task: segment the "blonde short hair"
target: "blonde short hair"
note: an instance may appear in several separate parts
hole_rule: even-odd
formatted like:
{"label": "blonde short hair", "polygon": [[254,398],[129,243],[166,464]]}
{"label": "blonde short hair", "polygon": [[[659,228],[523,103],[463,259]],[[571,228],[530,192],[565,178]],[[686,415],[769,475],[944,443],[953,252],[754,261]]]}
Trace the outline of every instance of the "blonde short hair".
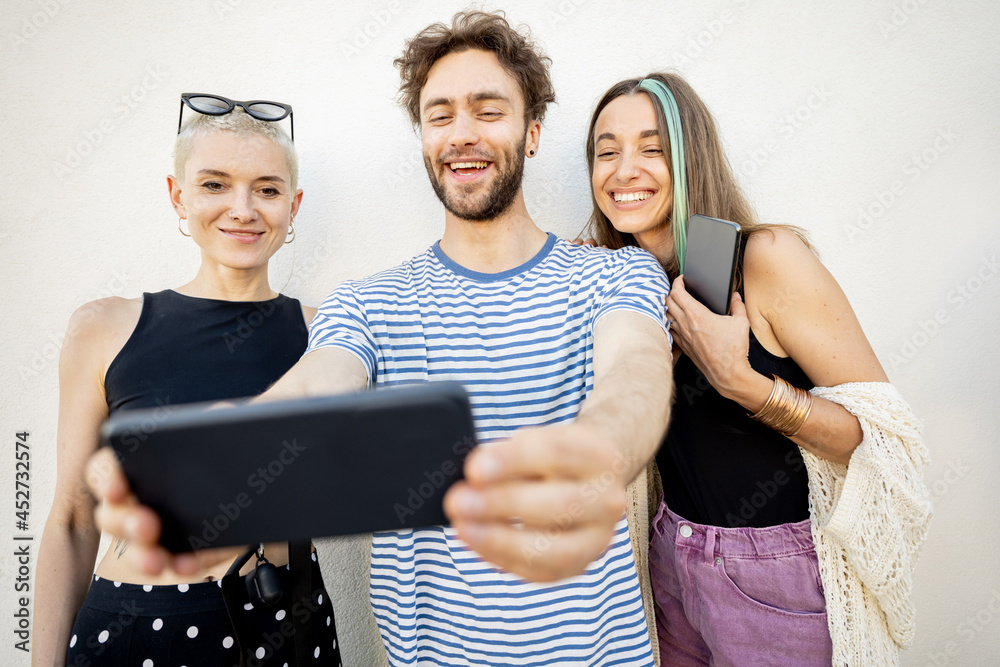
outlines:
{"label": "blonde short hair", "polygon": [[214,132],[231,132],[239,136],[260,136],[270,140],[284,151],[290,175],[291,188],[293,192],[297,189],[298,173],[298,160],[294,145],[289,137],[277,122],[258,120],[249,115],[240,107],[235,107],[232,112],[222,115],[195,114],[191,120],[185,124],[177,136],[174,149],[174,175],[183,182],[185,165],[196,139]]}

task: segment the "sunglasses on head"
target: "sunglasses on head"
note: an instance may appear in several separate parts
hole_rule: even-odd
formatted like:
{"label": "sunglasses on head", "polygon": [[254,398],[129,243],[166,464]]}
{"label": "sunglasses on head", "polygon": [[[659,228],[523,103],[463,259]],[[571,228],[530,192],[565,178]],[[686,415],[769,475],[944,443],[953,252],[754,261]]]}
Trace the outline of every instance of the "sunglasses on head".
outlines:
{"label": "sunglasses on head", "polygon": [[178,125],[178,134],[181,130],[184,105],[199,113],[209,115],[224,115],[233,111],[237,105],[242,107],[244,111],[252,117],[264,121],[279,121],[289,116],[291,129],[291,138],[294,143],[294,125],[292,107],[287,104],[265,100],[237,101],[216,95],[195,93],[186,93],[181,95],[180,115]]}

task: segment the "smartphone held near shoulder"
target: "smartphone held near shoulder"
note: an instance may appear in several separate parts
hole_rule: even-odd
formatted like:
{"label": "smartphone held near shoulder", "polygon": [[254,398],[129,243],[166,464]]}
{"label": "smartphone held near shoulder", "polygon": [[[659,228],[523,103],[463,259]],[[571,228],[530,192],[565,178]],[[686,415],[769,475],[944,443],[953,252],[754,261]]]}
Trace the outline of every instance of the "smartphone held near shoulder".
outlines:
{"label": "smartphone held near shoulder", "polygon": [[691,216],[688,221],[684,281],[687,291],[716,314],[728,315],[735,282],[742,230],[739,224],[698,214]]}

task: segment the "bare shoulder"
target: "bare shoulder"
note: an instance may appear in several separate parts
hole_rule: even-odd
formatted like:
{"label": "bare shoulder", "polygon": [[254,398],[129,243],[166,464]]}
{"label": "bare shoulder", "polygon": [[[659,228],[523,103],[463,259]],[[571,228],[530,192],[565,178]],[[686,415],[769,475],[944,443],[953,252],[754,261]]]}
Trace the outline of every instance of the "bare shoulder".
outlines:
{"label": "bare shoulder", "polygon": [[319,310],[315,307],[302,305],[302,310],[304,319],[307,326],[309,326]]}
{"label": "bare shoulder", "polygon": [[[790,303],[800,303],[804,298],[813,299],[827,295],[843,296],[839,286],[831,274],[798,234],[788,228],[774,227],[759,231],[750,236],[746,248],[744,278],[746,287],[748,308],[753,304],[753,310],[768,319],[786,309]],[[755,324],[751,316],[751,325]]]}
{"label": "bare shoulder", "polygon": [[756,277],[766,277],[795,271],[801,269],[814,268],[823,266],[818,258],[797,233],[790,228],[774,227],[764,229],[752,234],[747,241],[746,256],[746,272]]}
{"label": "bare shoulder", "polygon": [[137,324],[142,310],[142,298],[107,297],[85,303],[74,311],[70,318],[64,341],[63,352],[71,357],[78,355],[91,355],[103,365],[109,363],[125,343]]}
{"label": "bare shoulder", "polygon": [[884,381],[884,373],[844,292],[833,276],[797,234],[790,229],[772,228],[753,234],[747,244],[745,277],[748,319],[758,340],[767,350],[779,356],[791,356],[816,384],[828,386],[848,381]]}
{"label": "bare shoulder", "polygon": [[98,336],[104,336],[116,334],[124,327],[131,331],[138,321],[142,307],[142,298],[107,297],[85,303],[76,309],[70,318],[67,335],[74,334]]}

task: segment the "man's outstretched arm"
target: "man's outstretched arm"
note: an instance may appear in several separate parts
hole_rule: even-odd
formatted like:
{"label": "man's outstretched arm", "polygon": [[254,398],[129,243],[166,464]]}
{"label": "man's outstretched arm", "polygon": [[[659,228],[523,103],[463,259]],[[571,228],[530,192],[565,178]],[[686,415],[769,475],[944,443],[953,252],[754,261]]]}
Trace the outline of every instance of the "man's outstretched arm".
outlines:
{"label": "man's outstretched arm", "polygon": [[669,419],[673,382],[669,339],[659,324],[647,316],[625,310],[608,313],[596,325],[594,335],[594,388],[574,422],[519,430],[511,438],[474,450],[465,463],[466,480],[451,487],[445,499],[445,510],[462,539],[486,559],[507,570],[534,581],[549,581],[579,574],[606,549],[625,508],[625,488],[656,452]]}

